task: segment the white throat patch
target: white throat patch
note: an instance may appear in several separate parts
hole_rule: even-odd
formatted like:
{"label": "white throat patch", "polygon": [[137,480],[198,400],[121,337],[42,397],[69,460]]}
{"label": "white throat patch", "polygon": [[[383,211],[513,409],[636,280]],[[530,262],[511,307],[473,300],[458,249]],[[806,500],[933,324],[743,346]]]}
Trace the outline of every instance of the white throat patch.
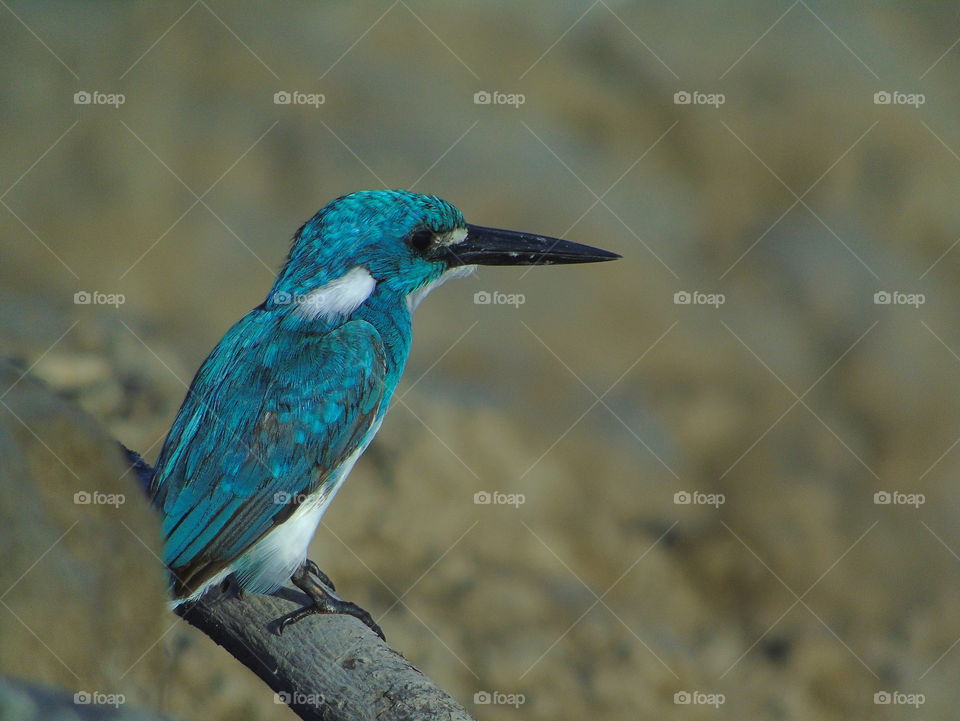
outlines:
{"label": "white throat patch", "polygon": [[357,265],[342,276],[333,280],[311,291],[302,298],[297,312],[310,319],[322,318],[326,320],[332,320],[339,316],[346,316],[356,310],[373,292],[377,283],[366,268]]}
{"label": "white throat patch", "polygon": [[457,278],[464,277],[471,274],[476,270],[476,266],[472,265],[456,267],[445,271],[441,276],[427,284],[407,295],[407,305],[410,312],[414,312],[424,298],[433,290],[453,278]]}

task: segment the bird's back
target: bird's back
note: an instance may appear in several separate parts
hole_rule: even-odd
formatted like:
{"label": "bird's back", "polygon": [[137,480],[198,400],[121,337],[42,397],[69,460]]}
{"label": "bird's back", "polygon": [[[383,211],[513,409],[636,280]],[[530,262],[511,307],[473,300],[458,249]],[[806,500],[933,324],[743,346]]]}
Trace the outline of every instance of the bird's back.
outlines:
{"label": "bird's back", "polygon": [[[173,577],[174,597],[187,598],[224,571],[273,529],[291,517],[302,503],[334,491],[342,464],[369,441],[369,435],[386,409],[388,362],[380,334],[372,323],[357,318],[331,329],[290,322],[286,315],[261,308],[251,311],[226,334],[200,368],[164,444],[150,490],[153,503],[162,512],[166,562]],[[274,578],[266,569],[246,568],[249,583],[257,587],[259,576]]]}

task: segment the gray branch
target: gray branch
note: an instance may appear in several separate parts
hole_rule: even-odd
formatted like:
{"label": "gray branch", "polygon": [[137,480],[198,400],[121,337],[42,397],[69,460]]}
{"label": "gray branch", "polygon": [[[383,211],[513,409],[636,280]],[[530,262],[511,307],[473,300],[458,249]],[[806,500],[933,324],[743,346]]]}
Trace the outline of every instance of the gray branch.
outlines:
{"label": "gray branch", "polygon": [[360,719],[394,720],[411,719],[446,721],[471,721],[464,708],[357,619],[340,615],[315,615],[287,628],[281,637],[276,631],[276,619],[310,601],[305,594],[282,588],[273,596],[211,592],[179,614],[219,644],[268,684],[277,695],[277,701],[286,703],[303,719],[310,721],[354,721]]}

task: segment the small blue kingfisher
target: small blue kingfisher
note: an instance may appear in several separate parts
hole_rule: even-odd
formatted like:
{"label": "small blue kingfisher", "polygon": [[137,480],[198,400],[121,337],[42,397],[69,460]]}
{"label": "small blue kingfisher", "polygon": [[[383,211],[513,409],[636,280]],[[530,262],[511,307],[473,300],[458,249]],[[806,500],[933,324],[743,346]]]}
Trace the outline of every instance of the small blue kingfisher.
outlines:
{"label": "small blue kingfisher", "polygon": [[198,370],[163,446],[148,490],[152,503],[161,512],[165,562],[169,571],[174,606],[193,600],[232,574],[242,590],[269,594],[289,580],[309,596],[311,604],[278,619],[277,632],[316,612],[354,615],[383,638],[382,630],[364,609],[339,597],[328,577],[307,556],[308,545],[328,505],[379,428],[405,366],[412,340],[411,314],[429,292],[450,278],[468,274],[477,265],[541,265],[609,261],[620,255],[556,238],[467,224],[458,208],[436,197],[399,190],[367,190],[343,196],[326,205],[297,231],[285,264],[264,302],[249,312],[225,334]]}

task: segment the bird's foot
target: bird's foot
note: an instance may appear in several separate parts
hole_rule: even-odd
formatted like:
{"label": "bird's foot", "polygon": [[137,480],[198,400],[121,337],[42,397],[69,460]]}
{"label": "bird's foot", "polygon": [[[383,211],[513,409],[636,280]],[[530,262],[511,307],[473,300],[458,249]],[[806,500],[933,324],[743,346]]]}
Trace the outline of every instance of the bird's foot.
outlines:
{"label": "bird's foot", "polygon": [[290,581],[310,597],[312,604],[298,609],[283,616],[277,622],[278,636],[282,634],[287,627],[315,614],[324,614],[335,613],[353,616],[362,622],[385,641],[384,632],[368,612],[352,602],[345,601],[335,596],[322,585],[318,584],[311,574],[316,576],[332,589],[332,585],[323,573],[312,561],[306,561],[294,574]]}
{"label": "bird's foot", "polygon": [[337,591],[333,583],[327,575],[318,567],[316,563],[309,559],[306,559],[305,564],[309,573],[313,574],[318,580],[332,591]]}
{"label": "bird's foot", "polygon": [[220,584],[220,592],[225,594],[228,593],[232,593],[236,599],[244,599],[244,591],[234,575],[230,573]]}

